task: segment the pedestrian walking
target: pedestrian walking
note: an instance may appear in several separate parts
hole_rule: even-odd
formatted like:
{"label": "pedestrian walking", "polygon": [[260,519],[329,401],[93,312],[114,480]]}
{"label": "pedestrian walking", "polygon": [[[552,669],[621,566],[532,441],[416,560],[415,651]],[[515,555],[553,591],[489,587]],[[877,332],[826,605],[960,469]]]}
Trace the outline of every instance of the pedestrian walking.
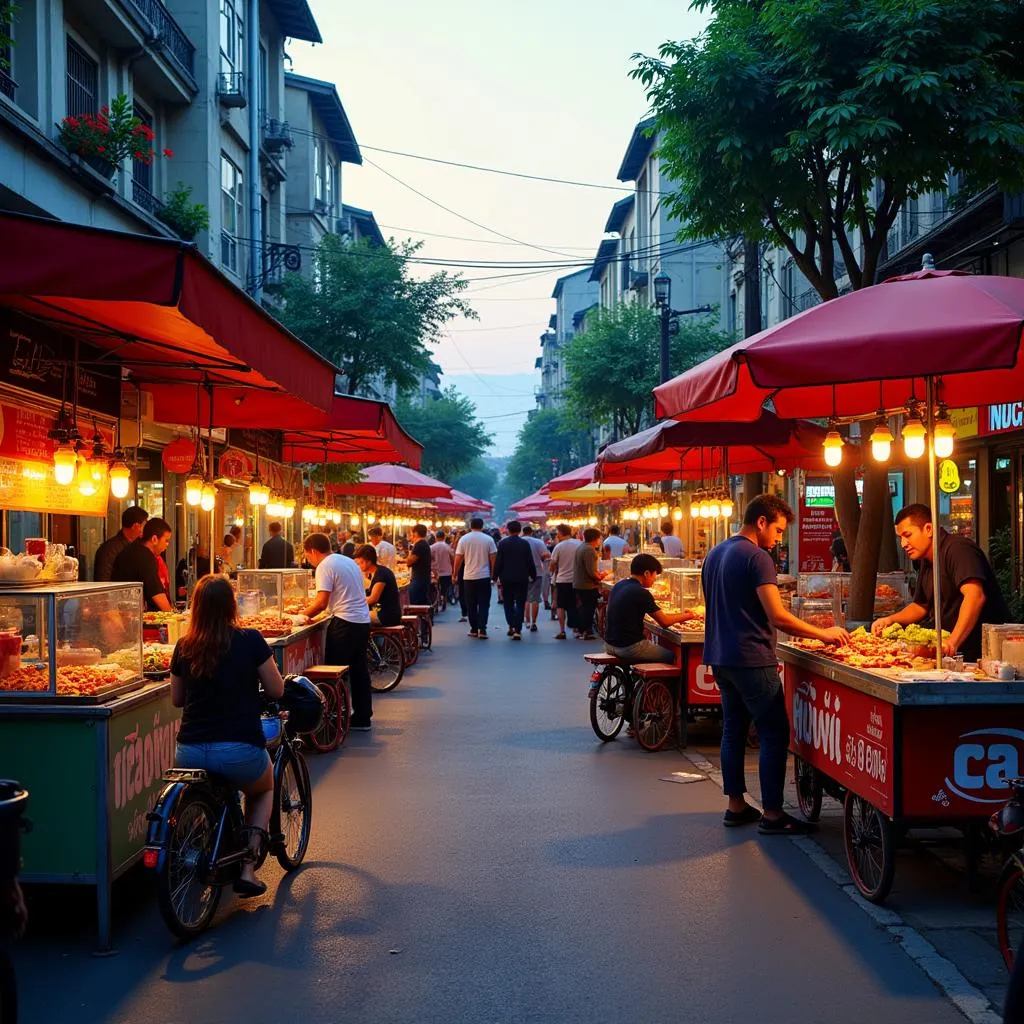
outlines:
{"label": "pedestrian walking", "polygon": [[581,542],[572,538],[572,529],[566,524],[559,524],[556,529],[557,542],[552,550],[549,566],[549,570],[555,590],[559,631],[555,636],[556,640],[566,640],[566,624],[576,632],[576,625],[574,584],[574,552]]}
{"label": "pedestrian walking", "polygon": [[521,640],[526,602],[529,585],[536,579],[537,573],[533,551],[529,543],[521,535],[521,524],[514,519],[507,524],[508,535],[498,543],[494,571],[504,590],[504,610],[508,628],[508,636],[515,641]]}
{"label": "pedestrian walking", "polygon": [[435,536],[435,541],[430,547],[433,573],[437,576],[439,593],[444,597],[446,603],[450,598],[452,583],[454,555],[452,550],[448,543],[444,530],[439,529]]}
{"label": "pedestrian walking", "polygon": [[525,610],[525,628],[532,632],[537,632],[537,622],[541,598],[543,596],[547,607],[547,590],[548,580],[547,563],[550,558],[550,554],[544,542],[534,534],[533,528],[527,524],[522,529],[524,540],[531,546],[537,577],[528,585]]}
{"label": "pedestrian walking", "polygon": [[[723,715],[721,767],[728,804],[723,823],[728,827],[758,822],[761,834],[805,834],[817,828],[784,812],[783,797],[790,731],[775,649],[775,630],[782,629],[794,636],[842,643],[850,638],[846,630],[838,627],[823,629],[808,625],[784,608],[777,584],[775,565],[769,552],[781,541],[794,517],[791,507],[777,495],[761,494],[748,503],[739,533],[714,547],[703,562],[702,577],[706,608],[704,662],[711,668],[720,690]],[[746,803],[744,769],[746,739],[751,721],[756,725],[760,741],[759,770],[763,816]]]}
{"label": "pedestrian walking", "polygon": [[464,567],[463,585],[470,626],[469,637],[486,640],[491,594],[491,585],[497,549],[492,537],[483,532],[483,518],[476,517],[471,520],[471,531],[459,539],[454,566],[456,577]]}
{"label": "pedestrian walking", "polygon": [[606,577],[607,572],[598,570],[598,550],[601,544],[601,532],[594,528],[587,528],[583,534],[583,541],[577,547],[573,554],[573,585],[577,608],[577,639],[592,640],[597,638],[593,632],[594,618],[598,602],[600,582]]}
{"label": "pedestrian walking", "polygon": [[370,630],[370,614],[365,592],[362,572],[353,559],[332,552],[330,539],[323,533],[312,533],[304,539],[303,546],[306,559],[315,569],[316,598],[304,609],[310,619],[326,609],[330,615],[325,644],[325,663],[336,665],[348,665],[352,699],[352,714],[351,729],[369,732],[373,713],[371,686],[367,658]]}

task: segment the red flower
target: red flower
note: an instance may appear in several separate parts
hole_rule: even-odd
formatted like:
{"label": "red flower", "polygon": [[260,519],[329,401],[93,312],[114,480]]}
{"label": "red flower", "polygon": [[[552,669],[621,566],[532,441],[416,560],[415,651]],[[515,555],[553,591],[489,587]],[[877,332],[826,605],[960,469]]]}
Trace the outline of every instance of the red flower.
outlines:
{"label": "red flower", "polygon": [[100,154],[101,153],[105,152],[105,147],[101,145],[99,145],[98,147],[97,145],[97,150]]}
{"label": "red flower", "polygon": [[166,147],[163,151],[163,156],[167,158],[173,158],[173,151]]}

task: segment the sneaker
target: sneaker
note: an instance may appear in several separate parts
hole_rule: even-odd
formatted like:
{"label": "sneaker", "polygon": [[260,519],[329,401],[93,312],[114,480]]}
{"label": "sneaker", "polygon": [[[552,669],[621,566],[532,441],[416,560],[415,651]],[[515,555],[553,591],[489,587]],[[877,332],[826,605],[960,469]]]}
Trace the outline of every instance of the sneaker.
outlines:
{"label": "sneaker", "polygon": [[477,638],[480,636],[479,635],[478,631],[474,630],[470,631],[467,635],[472,638]]}
{"label": "sneaker", "polygon": [[507,636],[511,638],[514,634],[514,630],[510,625],[507,630]]}
{"label": "sneaker", "polygon": [[818,825],[796,818],[784,812],[780,818],[771,820],[761,816],[758,826],[758,832],[763,835],[784,835],[797,836],[813,834],[819,831]]}
{"label": "sneaker", "polygon": [[468,621],[468,618],[464,616],[461,616],[458,621],[459,623],[463,623]]}
{"label": "sneaker", "polygon": [[517,632],[516,632],[512,634],[511,639],[515,641],[521,641],[521,634]]}
{"label": "sneaker", "polygon": [[479,631],[477,639],[487,639],[488,635],[486,629]]}
{"label": "sneaker", "polygon": [[530,631],[533,632],[537,632],[538,627],[536,623],[531,623],[530,626]]}
{"label": "sneaker", "polygon": [[564,632],[558,632],[554,637],[554,639],[559,640],[565,640],[568,638]]}

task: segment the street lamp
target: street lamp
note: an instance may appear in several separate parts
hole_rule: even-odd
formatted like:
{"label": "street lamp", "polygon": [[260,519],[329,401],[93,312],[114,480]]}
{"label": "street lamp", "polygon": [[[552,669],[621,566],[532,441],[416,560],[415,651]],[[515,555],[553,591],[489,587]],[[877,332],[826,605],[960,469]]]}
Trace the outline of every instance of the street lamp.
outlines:
{"label": "street lamp", "polygon": [[671,277],[662,270],[653,280],[655,304],[660,313],[660,382],[665,383],[670,377],[669,360],[670,351],[669,342],[672,321],[683,315],[713,312],[710,304],[684,310],[672,310],[671,305]]}

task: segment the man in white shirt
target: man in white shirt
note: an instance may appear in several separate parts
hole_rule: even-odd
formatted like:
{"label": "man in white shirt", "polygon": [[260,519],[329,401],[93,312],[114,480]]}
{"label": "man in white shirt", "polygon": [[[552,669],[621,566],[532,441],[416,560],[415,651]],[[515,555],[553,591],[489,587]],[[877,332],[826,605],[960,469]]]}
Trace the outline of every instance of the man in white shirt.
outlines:
{"label": "man in white shirt", "polygon": [[349,665],[353,711],[351,728],[358,731],[370,731],[372,715],[372,696],[367,659],[370,630],[370,615],[367,603],[362,572],[354,560],[342,555],[332,553],[330,539],[324,533],[312,533],[302,542],[306,559],[315,568],[316,598],[305,608],[305,614],[310,618],[327,609],[331,617],[326,631],[325,664]]}
{"label": "man in white shirt", "polygon": [[491,598],[491,583],[497,551],[495,543],[491,536],[483,532],[483,518],[476,517],[471,520],[471,531],[459,539],[453,572],[457,579],[460,569],[464,566],[463,584],[470,625],[470,638],[487,639],[487,628]]}
{"label": "man in white shirt", "polygon": [[528,586],[525,609],[525,628],[532,632],[537,632],[537,620],[541,596],[544,590],[547,571],[546,564],[551,557],[545,544],[534,534],[533,529],[529,524],[522,527],[522,533],[524,538],[530,546],[533,556],[537,576]]}
{"label": "man in white shirt", "polygon": [[446,600],[450,594],[452,581],[454,556],[451,548],[448,543],[444,531],[439,529],[435,536],[435,540],[431,547],[432,568],[437,578],[440,592],[444,595]]}
{"label": "man in white shirt", "polygon": [[574,579],[574,560],[576,548],[580,547],[581,541],[572,538],[572,529],[566,524],[558,524],[557,529],[558,541],[550,554],[549,571],[555,590],[559,630],[554,639],[566,640],[565,624],[576,631]]}
{"label": "man in white shirt", "polygon": [[673,534],[673,525],[671,520],[665,519],[661,525],[661,534],[660,539],[662,550],[666,556],[681,558],[683,557],[683,548],[681,540]]}
{"label": "man in white shirt", "polygon": [[609,534],[604,540],[602,547],[602,554],[605,559],[609,558],[620,557],[629,552],[629,545],[625,539],[620,535],[620,527],[617,525],[612,525],[609,530]]}
{"label": "man in white shirt", "polygon": [[377,552],[378,563],[394,571],[396,559],[396,549],[394,545],[383,539],[383,529],[378,526],[372,526],[368,532],[370,542],[375,548]]}

